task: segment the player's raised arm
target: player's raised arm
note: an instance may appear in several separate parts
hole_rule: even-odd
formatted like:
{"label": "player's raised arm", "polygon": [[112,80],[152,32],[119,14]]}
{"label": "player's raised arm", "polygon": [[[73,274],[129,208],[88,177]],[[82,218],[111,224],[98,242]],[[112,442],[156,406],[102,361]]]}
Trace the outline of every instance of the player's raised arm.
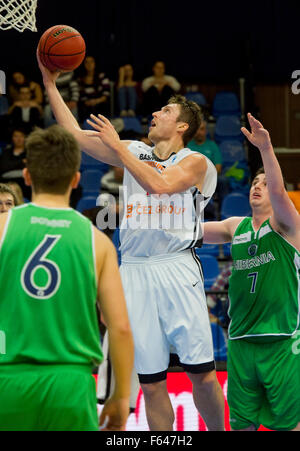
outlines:
{"label": "player's raised arm", "polygon": [[59,75],[59,72],[52,72],[45,67],[41,62],[38,51],[36,52],[39,67],[43,77],[43,82],[48,95],[51,107],[57,123],[73,134],[82,149],[91,156],[106,163],[114,166],[123,167],[123,164],[115,153],[110,151],[108,147],[101,141],[98,134],[92,131],[84,130],[81,129],[78,123],[63,99],[56,86],[56,81]]}
{"label": "player's raised arm", "polygon": [[98,286],[98,293],[100,310],[108,331],[109,341],[109,351],[116,380],[114,393],[110,399],[105,403],[100,419],[100,425],[104,423],[106,416],[108,421],[105,428],[107,430],[124,430],[129,412],[129,402],[134,351],[133,350],[133,341],[123,290],[121,279],[118,267],[116,252],[114,246],[106,236],[95,230],[94,233],[95,238],[96,260],[97,271],[99,275]]}
{"label": "player's raised arm", "polygon": [[99,114],[98,117],[94,116],[88,121],[93,127],[101,140],[110,148],[112,152],[117,154],[122,163],[136,180],[145,190],[151,194],[166,194],[170,195],[182,192],[186,190],[192,186],[197,185],[203,180],[207,169],[207,163],[205,157],[201,155],[193,155],[186,158],[175,166],[166,168],[161,174],[146,163],[137,159],[134,155],[127,151],[126,146],[124,141],[120,141],[119,137],[109,120],[103,116]]}
{"label": "player's raised arm", "polygon": [[275,223],[274,225],[284,234],[288,236],[294,236],[298,232],[299,234],[300,222],[300,216],[292,203],[285,189],[282,172],[274,151],[268,131],[264,128],[262,124],[249,113],[248,118],[251,129],[250,133],[244,126],[241,130],[250,142],[259,149],[262,158],[269,195],[274,215],[272,219]]}

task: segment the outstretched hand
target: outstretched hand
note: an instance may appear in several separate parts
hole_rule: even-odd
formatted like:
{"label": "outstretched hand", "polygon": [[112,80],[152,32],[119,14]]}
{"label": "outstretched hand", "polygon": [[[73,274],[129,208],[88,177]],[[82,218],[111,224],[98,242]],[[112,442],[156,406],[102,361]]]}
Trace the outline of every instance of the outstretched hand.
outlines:
{"label": "outstretched hand", "polygon": [[43,78],[43,82],[45,86],[50,83],[54,83],[55,85],[56,80],[60,74],[60,72],[56,71],[55,72],[51,72],[47,67],[42,64],[39,53],[39,47],[37,47],[36,53],[38,64],[42,74]]}
{"label": "outstretched hand", "polygon": [[268,150],[272,146],[270,138],[268,131],[264,128],[262,124],[249,113],[247,115],[251,129],[251,133],[244,127],[241,128],[242,133],[244,134],[249,141],[261,151]]}
{"label": "outstretched hand", "polygon": [[120,142],[120,138],[114,127],[110,121],[104,116],[98,113],[98,117],[91,115],[92,120],[86,120],[97,132],[96,132],[98,136],[104,144],[114,151]]}

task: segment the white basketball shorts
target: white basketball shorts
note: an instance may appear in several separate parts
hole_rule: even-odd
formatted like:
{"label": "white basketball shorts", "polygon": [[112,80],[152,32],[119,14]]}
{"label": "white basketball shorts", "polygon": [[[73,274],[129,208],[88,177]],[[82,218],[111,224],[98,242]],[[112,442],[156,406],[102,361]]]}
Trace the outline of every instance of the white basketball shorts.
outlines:
{"label": "white basketball shorts", "polygon": [[135,346],[135,367],[141,383],[148,383],[157,382],[166,378],[170,357],[170,352],[178,354],[181,366],[188,372],[199,373],[211,371],[215,368],[212,337],[203,282],[203,276],[201,266],[193,250],[188,250],[175,254],[163,255],[152,257],[123,257],[120,269]]}

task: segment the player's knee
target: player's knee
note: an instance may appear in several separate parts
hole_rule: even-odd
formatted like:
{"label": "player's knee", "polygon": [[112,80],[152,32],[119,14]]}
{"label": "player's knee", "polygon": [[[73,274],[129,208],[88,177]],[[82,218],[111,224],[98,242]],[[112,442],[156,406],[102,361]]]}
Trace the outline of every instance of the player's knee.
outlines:
{"label": "player's knee", "polygon": [[189,373],[188,375],[193,384],[194,389],[195,388],[201,388],[201,390],[205,389],[210,390],[214,388],[218,382],[215,371],[211,371],[211,372],[197,374],[193,374]]}
{"label": "player's knee", "polygon": [[149,383],[145,384],[141,383],[141,388],[145,397],[155,397],[160,396],[164,394],[168,394],[166,385],[166,381],[162,381],[151,383]]}

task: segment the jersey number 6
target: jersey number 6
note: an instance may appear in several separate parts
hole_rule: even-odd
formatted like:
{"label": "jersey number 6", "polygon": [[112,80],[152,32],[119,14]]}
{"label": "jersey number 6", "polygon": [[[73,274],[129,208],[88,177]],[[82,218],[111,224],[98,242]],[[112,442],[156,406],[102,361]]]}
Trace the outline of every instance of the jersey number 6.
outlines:
{"label": "jersey number 6", "polygon": [[[24,290],[30,297],[43,300],[51,297],[55,294],[59,287],[61,279],[61,273],[58,265],[54,262],[46,258],[47,254],[51,251],[61,237],[61,235],[45,235],[43,240],[34,251],[29,258],[23,268],[21,275],[21,283]],[[39,286],[35,283],[34,278],[35,274],[38,269],[42,269],[46,272],[47,280],[45,286]]]}

